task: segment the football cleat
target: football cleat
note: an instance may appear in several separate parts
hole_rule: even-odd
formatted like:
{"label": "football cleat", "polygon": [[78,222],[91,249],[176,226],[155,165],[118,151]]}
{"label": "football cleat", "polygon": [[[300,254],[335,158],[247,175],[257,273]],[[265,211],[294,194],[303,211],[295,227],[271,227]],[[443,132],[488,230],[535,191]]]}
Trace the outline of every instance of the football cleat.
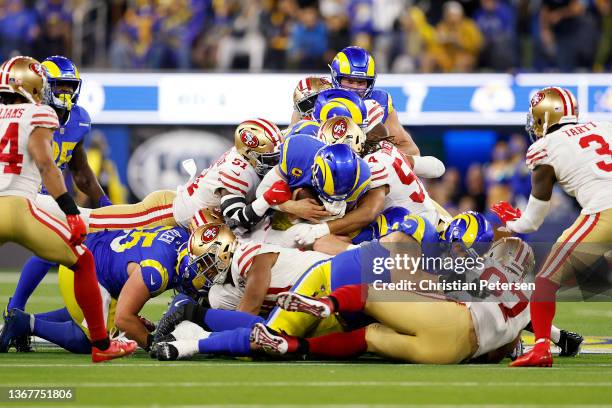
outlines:
{"label": "football cleat", "polygon": [[119,358],[128,356],[134,353],[137,347],[137,342],[130,340],[125,340],[110,340],[110,345],[106,350],[101,350],[94,346],[92,346],[92,362],[97,363]]}
{"label": "football cleat", "polygon": [[0,353],[7,353],[10,347],[15,345],[15,339],[29,334],[30,326],[30,315],[18,309],[11,309],[11,310],[3,312],[4,324],[0,333]]}
{"label": "football cleat", "polygon": [[157,349],[157,357],[159,361],[172,361],[180,359],[189,359],[198,353],[198,340],[178,340],[171,342],[163,342],[158,344]]}
{"label": "football cleat", "polygon": [[159,339],[159,342],[153,342],[150,348],[149,353],[150,358],[155,359],[157,359],[157,353],[158,345],[165,342],[171,342],[176,340],[176,339],[171,333],[170,335],[164,336]]}
{"label": "football cleat", "polygon": [[328,297],[314,298],[306,296],[293,292],[283,292],[278,295],[277,300],[277,305],[281,308],[287,311],[306,313],[322,319],[330,316],[334,311],[334,306],[332,301]]}
{"label": "football cleat", "polygon": [[522,339],[519,339],[519,340],[513,350],[509,353],[508,357],[513,361],[514,361],[518,358],[524,354],[524,344]]}
{"label": "football cleat", "polygon": [[563,330],[561,330],[560,338],[558,343],[555,344],[561,349],[559,355],[561,357],[573,357],[577,355],[580,350],[580,346],[584,340],[583,336],[577,333]]}
{"label": "football cleat", "polygon": [[549,341],[547,340],[535,344],[535,346],[527,353],[521,356],[514,361],[510,363],[510,367],[551,367],[553,363],[552,353],[551,355]]}
{"label": "football cleat", "polygon": [[196,308],[200,305],[189,303],[180,306],[173,312],[162,317],[157,326],[157,330],[155,333],[155,342],[160,342],[162,338],[170,334],[175,329],[177,325],[186,320],[190,321]]}
{"label": "football cleat", "polygon": [[251,332],[250,337],[250,341],[261,348],[264,352],[271,354],[278,354],[282,355],[294,352],[297,348],[297,340],[294,338],[282,335],[269,328],[261,323],[256,323]]}
{"label": "football cleat", "polygon": [[16,352],[20,353],[24,353],[33,352],[34,350],[31,344],[31,338],[28,334],[23,336],[19,336],[14,339],[13,343],[16,349]]}

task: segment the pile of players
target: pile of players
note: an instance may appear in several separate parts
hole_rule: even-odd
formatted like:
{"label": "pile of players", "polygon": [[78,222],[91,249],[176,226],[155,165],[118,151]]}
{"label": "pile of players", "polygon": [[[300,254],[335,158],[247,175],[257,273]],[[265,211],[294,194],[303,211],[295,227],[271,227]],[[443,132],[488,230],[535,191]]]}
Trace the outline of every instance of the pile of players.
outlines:
{"label": "pile of players", "polygon": [[[281,132],[277,126],[263,118],[244,121],[235,130],[235,146],[200,174],[186,166],[191,179],[175,191],[154,191],[136,205],[110,205],[82,156],[82,139],[69,140],[87,119],[77,102],[80,80],[75,66],[63,57],[51,57],[40,65],[29,57],[17,57],[3,63],[0,89],[5,109],[0,120],[3,150],[8,143],[9,154],[0,158],[5,173],[0,175],[1,241],[16,241],[41,256],[28,262],[4,314],[5,322],[0,338],[0,353],[12,347],[28,352],[30,335],[40,336],[73,352],[90,353],[96,362],[133,353],[137,344],[161,360],[184,359],[198,353],[242,356],[264,353],[294,356],[353,357],[367,351],[408,362],[445,364],[472,361],[494,362],[517,350],[522,329],[529,328],[534,303],[521,291],[502,293],[455,290],[470,281],[521,282],[535,270],[534,251],[520,238],[508,237],[494,241],[493,226],[482,213],[466,212],[453,218],[430,198],[419,178],[440,178],[445,166],[435,157],[423,156],[399,122],[389,94],[374,87],[376,76],[373,59],[363,48],[347,47],[332,60],[331,79],[307,77],[295,87],[293,125]],[[555,132],[577,124],[575,101],[567,90],[549,87],[536,94],[531,104],[532,130],[538,138],[527,159],[535,172],[550,167],[553,145],[540,146]],[[546,213],[546,188],[540,175],[524,215],[503,202],[493,208],[495,223],[506,222],[506,230],[523,233],[539,228]],[[561,355],[575,355],[582,337],[552,327],[552,318],[533,325],[539,340],[534,350],[512,364],[551,365],[550,338],[561,347]],[[24,312],[26,301],[53,263],[60,263],[60,285],[66,308],[33,316]],[[483,258],[484,266],[468,272],[422,268],[408,272],[397,267],[373,268],[377,260],[397,257]],[[70,166],[78,186],[100,205],[92,210],[78,209],[58,180],[58,164]],[[138,314],[148,300],[171,288],[179,292],[156,327]],[[427,281],[449,289],[435,292],[379,290],[371,284]],[[559,288],[538,275],[549,295]],[[600,208],[596,218],[609,219],[609,211]],[[42,180],[46,194],[36,195]],[[111,328],[113,340],[109,340],[105,327]]]}

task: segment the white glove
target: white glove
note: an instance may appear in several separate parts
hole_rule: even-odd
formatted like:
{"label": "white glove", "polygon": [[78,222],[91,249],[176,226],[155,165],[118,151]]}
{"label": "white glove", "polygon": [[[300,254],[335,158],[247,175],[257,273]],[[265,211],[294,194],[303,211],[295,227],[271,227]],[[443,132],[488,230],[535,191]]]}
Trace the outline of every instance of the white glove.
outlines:
{"label": "white glove", "polygon": [[301,246],[308,246],[313,244],[315,240],[326,235],[330,235],[330,231],[327,223],[322,223],[313,225],[305,223],[301,223],[293,226],[286,231],[290,233],[296,243]]}

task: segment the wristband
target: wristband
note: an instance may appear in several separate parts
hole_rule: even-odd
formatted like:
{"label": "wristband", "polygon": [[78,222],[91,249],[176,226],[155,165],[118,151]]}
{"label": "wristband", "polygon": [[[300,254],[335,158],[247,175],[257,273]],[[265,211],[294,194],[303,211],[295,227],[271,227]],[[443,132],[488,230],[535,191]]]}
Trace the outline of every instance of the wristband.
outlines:
{"label": "wristband", "polygon": [[77,206],[73,199],[68,193],[65,193],[56,198],[56,201],[61,210],[67,215],[76,215],[81,214]]}
{"label": "wristband", "polygon": [[104,195],[100,197],[98,203],[98,208],[109,206],[113,205],[113,204],[109,198],[108,196]]}

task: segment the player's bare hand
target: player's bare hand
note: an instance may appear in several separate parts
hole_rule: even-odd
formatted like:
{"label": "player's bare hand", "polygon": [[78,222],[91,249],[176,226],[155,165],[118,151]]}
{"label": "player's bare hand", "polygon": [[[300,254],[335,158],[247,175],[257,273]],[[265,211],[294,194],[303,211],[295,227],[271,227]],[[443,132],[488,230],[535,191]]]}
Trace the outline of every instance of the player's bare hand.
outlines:
{"label": "player's bare hand", "polygon": [[295,201],[291,200],[286,202],[278,207],[283,211],[295,215],[305,220],[316,223],[322,219],[331,216],[331,213],[325,210],[325,207],[321,205],[315,200],[311,198],[308,198]]}

